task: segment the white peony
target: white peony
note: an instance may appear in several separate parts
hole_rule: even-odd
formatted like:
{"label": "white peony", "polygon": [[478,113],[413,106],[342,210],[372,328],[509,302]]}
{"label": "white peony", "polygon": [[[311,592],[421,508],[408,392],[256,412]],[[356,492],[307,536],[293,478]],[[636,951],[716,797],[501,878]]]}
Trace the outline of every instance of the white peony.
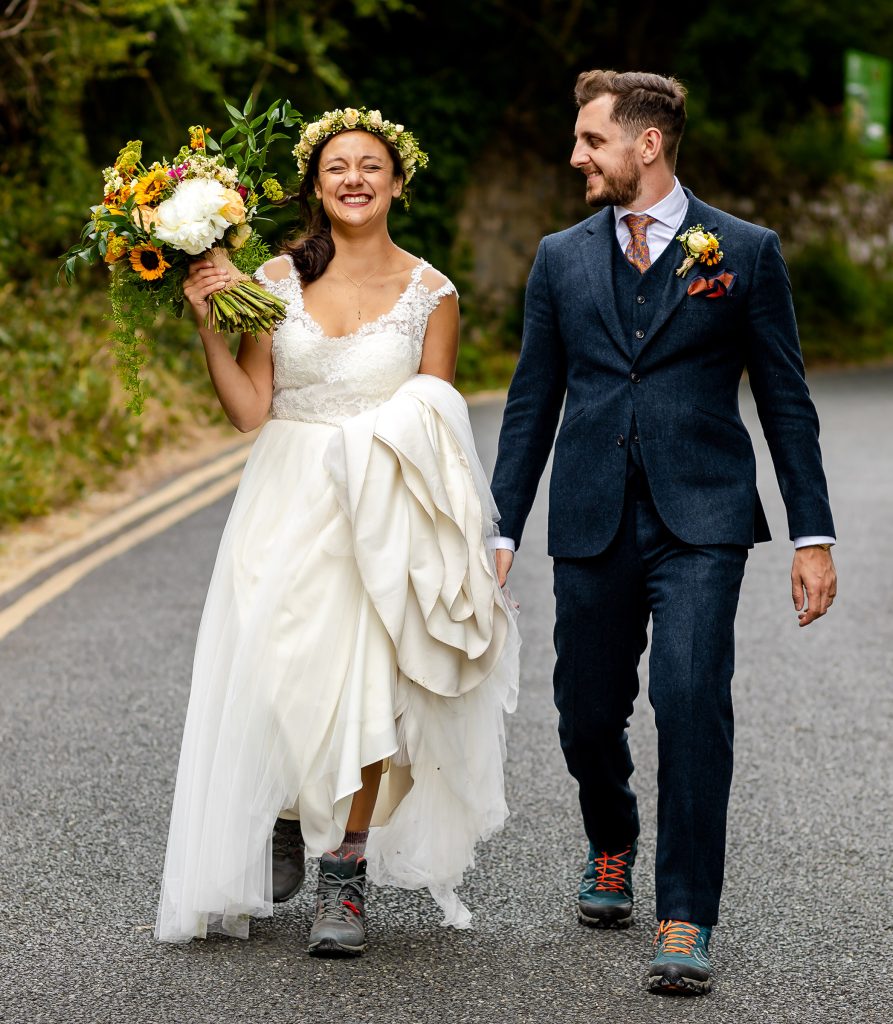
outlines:
{"label": "white peony", "polygon": [[155,237],[190,255],[200,255],[223,237],[230,224],[221,211],[227,207],[228,197],[222,184],[217,180],[196,178],[184,181],[178,186],[171,197],[160,204],[156,209],[156,220],[153,231]]}

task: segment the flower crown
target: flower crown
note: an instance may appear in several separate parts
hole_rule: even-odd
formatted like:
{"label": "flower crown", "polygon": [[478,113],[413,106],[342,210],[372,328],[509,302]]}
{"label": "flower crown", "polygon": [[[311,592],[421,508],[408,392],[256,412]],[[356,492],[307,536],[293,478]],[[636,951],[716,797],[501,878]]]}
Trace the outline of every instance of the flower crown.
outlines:
{"label": "flower crown", "polygon": [[313,150],[322,142],[339,133],[351,130],[363,130],[379,136],[394,146],[399,154],[405,185],[409,182],[417,169],[427,167],[429,159],[428,154],[421,151],[413,134],[405,130],[403,125],[384,120],[380,111],[349,107],[325,112],[315,121],[303,124],[298,142],[292,151],[297,159],[299,182],[304,180]]}

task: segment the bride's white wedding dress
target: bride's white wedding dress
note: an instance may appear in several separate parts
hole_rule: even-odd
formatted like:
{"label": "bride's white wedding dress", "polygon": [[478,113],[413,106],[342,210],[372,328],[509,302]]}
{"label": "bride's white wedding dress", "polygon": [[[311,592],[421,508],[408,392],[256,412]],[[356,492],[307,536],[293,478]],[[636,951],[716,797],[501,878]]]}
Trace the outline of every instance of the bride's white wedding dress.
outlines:
{"label": "bride's white wedding dress", "polygon": [[503,796],[504,712],[513,710],[517,694],[519,640],[512,615],[495,579],[486,537],[494,531],[495,508],[475,450],[464,401],[447,382],[417,373],[429,314],[454,287],[422,261],[392,311],[345,337],[329,338],[304,309],[300,281],[289,259],[278,258],[256,277],[289,305],[287,317],[273,334],[273,414],[255,442],[224,531],[200,627],[168,842],[155,937],[183,942],[212,930],[247,937],[249,916],[271,916],[271,830],[280,810],[299,814],[310,856],[338,846],[364,764],[387,762],[367,850],[370,878],[377,883],[429,889],[444,911],[444,924],[467,926],[470,915],[453,891],[473,861],[475,843],[501,827],[508,813]]}

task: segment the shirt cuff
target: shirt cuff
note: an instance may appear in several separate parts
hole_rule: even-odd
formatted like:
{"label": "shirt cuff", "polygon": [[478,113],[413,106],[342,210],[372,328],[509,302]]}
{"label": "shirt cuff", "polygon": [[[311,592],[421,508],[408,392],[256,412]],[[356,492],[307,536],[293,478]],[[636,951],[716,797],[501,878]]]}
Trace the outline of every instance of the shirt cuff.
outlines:
{"label": "shirt cuff", "polygon": [[834,545],[836,542],[836,538],[828,536],[806,536],[804,537],[798,537],[794,538],[794,543],[795,549],[822,544],[829,544]]}
{"label": "shirt cuff", "polygon": [[491,537],[487,538],[487,546],[492,550],[504,549],[515,553],[516,547],[515,542],[510,538],[496,535]]}

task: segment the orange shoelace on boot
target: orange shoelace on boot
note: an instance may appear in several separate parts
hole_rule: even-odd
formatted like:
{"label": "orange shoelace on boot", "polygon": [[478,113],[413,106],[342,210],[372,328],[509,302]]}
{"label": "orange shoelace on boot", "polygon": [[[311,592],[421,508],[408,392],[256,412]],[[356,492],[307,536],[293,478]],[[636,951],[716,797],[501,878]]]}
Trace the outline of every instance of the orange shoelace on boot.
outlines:
{"label": "orange shoelace on boot", "polygon": [[654,941],[655,946],[663,939],[665,953],[691,955],[693,949],[699,933],[698,927],[688,922],[672,920],[662,920],[659,925]]}
{"label": "orange shoelace on boot", "polygon": [[595,891],[623,892],[627,864],[625,858],[631,853],[631,847],[618,854],[613,856],[605,852],[593,859],[598,874]]}

